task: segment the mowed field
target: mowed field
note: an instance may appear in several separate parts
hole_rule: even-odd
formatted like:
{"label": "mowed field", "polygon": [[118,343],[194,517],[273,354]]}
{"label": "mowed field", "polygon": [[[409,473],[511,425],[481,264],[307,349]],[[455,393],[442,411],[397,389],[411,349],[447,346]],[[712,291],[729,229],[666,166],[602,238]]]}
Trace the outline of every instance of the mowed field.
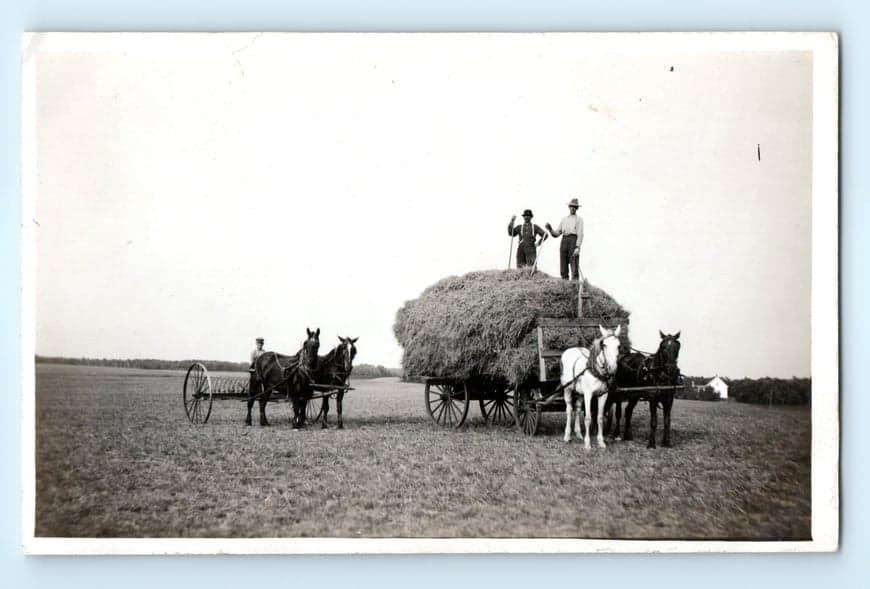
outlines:
{"label": "mowed field", "polygon": [[676,400],[673,411],[672,448],[646,449],[649,411],[639,404],[634,420],[635,441],[612,442],[607,449],[584,450],[581,441],[562,442],[564,414],[547,414],[537,437],[527,438],[513,428],[486,426],[475,403],[466,426],[456,432],[438,428],[425,414],[422,386],[390,379],[356,380],[344,403],[345,430],[336,430],[332,407],[330,430],[310,426],[298,432],[290,428],[290,403],[269,404],[270,428],[244,427],[244,404],[235,400],[216,401],[208,424],[196,427],[187,421],[180,397],[184,373],[39,364],[36,377],[36,535],[70,537],[537,537],[731,539],[808,539],[810,535],[810,409]]}

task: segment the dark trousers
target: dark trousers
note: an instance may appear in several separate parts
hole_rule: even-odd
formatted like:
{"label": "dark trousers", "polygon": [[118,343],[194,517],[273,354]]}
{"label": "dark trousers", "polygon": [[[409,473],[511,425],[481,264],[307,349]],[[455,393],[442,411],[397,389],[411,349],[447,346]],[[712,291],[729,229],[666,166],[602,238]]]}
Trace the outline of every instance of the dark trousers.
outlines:
{"label": "dark trousers", "polygon": [[569,279],[569,263],[571,271],[571,279],[577,280],[579,276],[579,256],[572,255],[576,247],[577,239],[577,235],[563,235],[560,246],[560,274],[563,279]]}
{"label": "dark trousers", "polygon": [[521,268],[525,266],[530,266],[534,265],[536,257],[536,249],[534,245],[528,246],[521,244],[518,248],[516,254],[516,260],[517,268]]}

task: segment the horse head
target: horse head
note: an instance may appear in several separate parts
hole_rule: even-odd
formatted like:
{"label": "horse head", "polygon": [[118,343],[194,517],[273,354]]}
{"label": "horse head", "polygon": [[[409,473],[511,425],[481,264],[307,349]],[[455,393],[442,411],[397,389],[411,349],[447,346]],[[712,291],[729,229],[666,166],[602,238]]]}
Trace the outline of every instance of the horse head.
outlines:
{"label": "horse head", "polygon": [[302,365],[310,369],[315,368],[318,360],[319,342],[320,329],[318,328],[313,333],[310,329],[306,328],[307,334],[307,338],[303,344],[299,356],[299,360]]}
{"label": "horse head", "polygon": [[338,356],[337,363],[341,365],[345,373],[350,373],[352,369],[352,363],[357,351],[355,345],[355,343],[359,338],[342,337],[338,336],[341,343],[337,351]]}
{"label": "horse head", "polygon": [[678,366],[678,358],[681,345],[679,341],[680,331],[672,335],[667,335],[660,331],[661,340],[657,351],[654,356],[655,360],[655,368],[665,374],[670,382],[674,383],[678,382],[680,374]]}
{"label": "horse head", "polygon": [[619,336],[621,332],[621,325],[617,325],[615,329],[609,329],[599,325],[601,337],[598,341],[603,358],[604,373],[608,375],[613,375],[616,373],[619,354],[620,344]]}

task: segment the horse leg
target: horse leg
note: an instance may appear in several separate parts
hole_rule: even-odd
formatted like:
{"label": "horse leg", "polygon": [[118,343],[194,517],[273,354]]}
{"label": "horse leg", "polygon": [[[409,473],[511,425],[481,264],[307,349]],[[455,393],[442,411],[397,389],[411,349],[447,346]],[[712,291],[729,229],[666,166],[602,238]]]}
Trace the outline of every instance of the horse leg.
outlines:
{"label": "horse leg", "polygon": [[337,420],[337,429],[343,429],[343,419],[342,415],[343,411],[343,397],[344,393],[343,391],[339,391],[336,398]]}
{"label": "horse leg", "polygon": [[265,410],[268,399],[268,395],[259,399],[260,419],[260,426],[269,426],[270,424],[266,418],[266,414]]}
{"label": "horse leg", "polygon": [[299,408],[300,404],[299,399],[294,397],[291,400],[293,415],[291,419],[292,429],[296,430],[300,428],[301,424],[299,416]]}
{"label": "horse leg", "polygon": [[322,429],[328,429],[328,422],[329,400],[329,395],[323,397],[322,406]]}
{"label": "horse leg", "polygon": [[615,403],[615,423],[614,440],[618,441],[622,439],[620,435],[620,423],[622,415],[622,407],[621,400],[617,400]]}
{"label": "horse leg", "polygon": [[298,406],[294,409],[294,418],[297,419],[300,427],[304,426],[306,422],[306,418],[307,404],[312,400],[308,398],[300,398],[298,402]]}
{"label": "horse leg", "polygon": [[563,439],[564,442],[570,442],[571,436],[571,429],[573,408],[573,401],[574,397],[573,392],[573,387],[567,387],[563,392],[566,408],[566,421]]}
{"label": "horse leg", "polygon": [[252,425],[252,418],[251,414],[253,405],[255,401],[255,391],[258,391],[257,381],[252,373],[249,382],[248,392],[247,409],[247,413],[245,421],[245,425],[250,426]]}
{"label": "horse leg", "polygon": [[658,399],[653,396],[649,401],[650,421],[650,432],[648,445],[647,448],[656,449],[656,442],[657,414]]}
{"label": "horse leg", "polygon": [[663,416],[663,424],[664,430],[662,442],[662,447],[671,447],[670,436],[671,410],[673,403],[673,395],[671,394],[662,400]]}
{"label": "horse leg", "polygon": [[593,394],[586,391],[583,392],[584,401],[584,409],[585,413],[584,418],[585,429],[584,436],[584,448],[587,450],[591,449],[591,425],[592,421],[591,414],[591,407]]}
{"label": "horse leg", "polygon": [[573,403],[574,415],[575,417],[574,430],[578,438],[582,435],[582,426],[581,421],[582,405],[578,405],[578,398],[575,393],[572,398],[574,399]]}
{"label": "horse leg", "polygon": [[629,399],[626,410],[623,429],[623,440],[628,441],[632,440],[633,436],[631,430],[631,421],[634,408],[638,401],[636,397],[633,397]]}
{"label": "horse leg", "polygon": [[599,409],[597,417],[597,444],[599,448],[606,448],[604,436],[604,425],[603,423],[606,404],[608,393],[606,392],[599,397]]}

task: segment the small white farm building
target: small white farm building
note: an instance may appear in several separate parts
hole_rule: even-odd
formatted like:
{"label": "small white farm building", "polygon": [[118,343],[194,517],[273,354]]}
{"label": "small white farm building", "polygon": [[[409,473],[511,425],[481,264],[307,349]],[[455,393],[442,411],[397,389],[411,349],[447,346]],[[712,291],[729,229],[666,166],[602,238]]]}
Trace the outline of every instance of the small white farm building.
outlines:
{"label": "small white farm building", "polygon": [[728,385],[720,376],[716,376],[710,380],[705,386],[711,388],[718,393],[721,400],[724,400],[728,398]]}

